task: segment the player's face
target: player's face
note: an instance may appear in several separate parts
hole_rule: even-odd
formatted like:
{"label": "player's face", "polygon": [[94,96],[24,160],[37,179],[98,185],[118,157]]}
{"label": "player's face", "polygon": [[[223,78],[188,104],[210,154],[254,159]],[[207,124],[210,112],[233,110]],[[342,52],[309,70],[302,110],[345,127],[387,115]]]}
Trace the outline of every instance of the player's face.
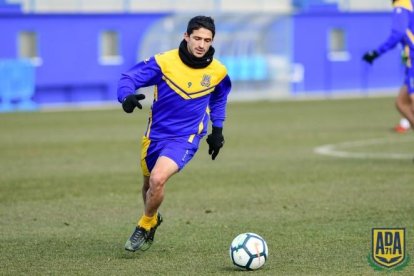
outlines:
{"label": "player's face", "polygon": [[195,30],[189,35],[186,33],[184,34],[184,38],[187,42],[187,47],[189,52],[196,57],[200,58],[204,56],[212,45],[213,39],[212,33],[210,30],[203,28],[199,28],[201,29]]}

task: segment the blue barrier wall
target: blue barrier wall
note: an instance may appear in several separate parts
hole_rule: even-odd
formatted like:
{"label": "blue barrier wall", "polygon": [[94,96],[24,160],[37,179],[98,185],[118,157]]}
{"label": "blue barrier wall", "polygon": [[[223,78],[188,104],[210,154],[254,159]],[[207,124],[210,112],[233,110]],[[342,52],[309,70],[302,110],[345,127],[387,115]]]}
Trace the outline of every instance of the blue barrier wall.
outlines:
{"label": "blue barrier wall", "polygon": [[[1,34],[0,59],[18,59],[18,34],[22,31],[32,31],[37,33],[39,56],[41,60],[35,68],[36,74],[34,101],[38,104],[87,101],[116,101],[116,85],[121,73],[136,63],[142,40],[153,25],[165,18],[168,14],[34,14],[6,14],[0,15],[0,30]],[[303,79],[296,79],[291,88],[291,94],[328,94],[340,91],[369,91],[400,86],[402,79],[402,69],[399,50],[395,50],[382,56],[372,67],[362,62],[361,57],[364,52],[378,46],[387,37],[391,23],[390,13],[341,13],[333,11],[317,12],[310,11],[275,19],[280,24],[269,24],[268,37],[263,37],[266,45],[263,55],[273,55],[280,52],[288,55],[285,59],[303,67]],[[121,63],[102,64],[99,57],[99,42],[100,32],[114,29],[120,36],[120,47]],[[345,37],[345,51],[341,53],[329,53],[329,34],[331,29],[341,29]],[[283,31],[279,26],[290,26],[289,35],[277,36]],[[268,78],[270,71],[257,72],[257,79]],[[267,68],[266,60],[261,57],[257,59],[260,68]],[[225,38],[232,42],[231,33]],[[283,49],[292,45],[292,50]],[[235,67],[243,70],[241,65]],[[219,47],[227,47],[225,43]]]}
{"label": "blue barrier wall", "polygon": [[[38,104],[51,103],[89,101],[116,101],[116,85],[121,73],[136,63],[141,39],[145,34],[145,30],[166,14],[112,15],[105,14],[87,15],[51,15],[34,15],[2,14],[0,21],[1,39],[4,43],[0,43],[0,59],[18,59],[18,34],[22,31],[32,31],[36,33],[38,38],[38,54],[41,60],[36,69],[36,83],[34,99]],[[118,64],[101,64],[99,55],[100,51],[99,46],[100,33],[107,30],[116,30],[120,36],[120,52],[123,60]]]}
{"label": "blue barrier wall", "polygon": [[0,13],[21,13],[21,5],[19,4],[10,3],[5,0],[0,0]]}
{"label": "blue barrier wall", "polygon": [[[333,93],[339,90],[356,91],[366,91],[391,88],[396,87],[402,84],[403,68],[398,47],[382,56],[371,66],[360,60],[365,51],[374,49],[387,39],[391,26],[391,13],[346,13],[332,12],[314,13],[302,13],[294,16],[293,55],[293,62],[303,65],[304,69],[304,78],[302,83],[293,87],[293,92],[310,94],[315,93]],[[341,53],[330,53],[329,46],[329,34],[332,29],[343,29],[345,40],[345,51]]]}

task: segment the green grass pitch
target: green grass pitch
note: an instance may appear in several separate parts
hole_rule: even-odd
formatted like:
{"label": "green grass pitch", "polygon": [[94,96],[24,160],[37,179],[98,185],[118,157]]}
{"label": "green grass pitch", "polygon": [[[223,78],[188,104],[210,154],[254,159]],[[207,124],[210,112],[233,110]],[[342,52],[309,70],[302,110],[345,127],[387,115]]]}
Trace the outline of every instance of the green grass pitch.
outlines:
{"label": "green grass pitch", "polygon": [[[145,128],[149,108],[126,115],[120,109],[54,112],[0,114],[0,275],[242,275],[231,263],[228,250],[231,240],[239,233],[254,232],[265,238],[269,247],[269,261],[254,275],[374,275],[374,271],[367,261],[371,248],[371,231],[373,227],[406,227],[406,252],[414,257],[414,164],[410,158],[395,159],[387,158],[387,154],[414,154],[414,133],[396,134],[390,130],[399,119],[392,98],[365,98],[361,99],[230,103],[224,132],[226,143],[216,160],[211,162],[204,139],[193,161],[167,184],[165,200],[161,208],[165,220],[157,232],[154,246],[146,253],[130,253],[122,249],[142,211],[142,202],[140,197],[141,173],[139,168],[140,138]],[[320,145],[369,140],[386,138],[382,144],[367,144],[349,149],[350,152],[377,153],[385,154],[384,158],[340,158],[315,154],[314,149]],[[414,275],[414,263],[409,263],[399,274]]]}

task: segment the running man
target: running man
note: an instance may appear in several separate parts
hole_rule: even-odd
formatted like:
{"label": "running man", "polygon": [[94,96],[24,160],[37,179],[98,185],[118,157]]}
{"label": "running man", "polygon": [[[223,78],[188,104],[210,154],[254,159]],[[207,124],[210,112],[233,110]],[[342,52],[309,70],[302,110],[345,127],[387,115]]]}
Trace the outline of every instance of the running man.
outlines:
{"label": "running man", "polygon": [[403,117],[407,119],[412,128],[414,129],[414,53],[414,0],[392,0],[393,10],[393,20],[391,32],[387,40],[376,49],[368,52],[363,55],[363,60],[371,64],[372,64],[374,60],[394,47],[399,43],[402,47],[404,52],[405,68],[405,77],[403,86],[402,86],[396,99],[396,107]]}
{"label": "running man", "polygon": [[141,166],[143,175],[142,196],[144,204],[143,216],[138,220],[135,230],[125,244],[125,249],[129,251],[146,250],[152,245],[157,227],[161,224],[163,219],[158,210],[163,202],[165,185],[172,176],[184,168],[187,163],[192,159],[199,147],[199,143],[207,131],[209,121],[212,121],[212,131],[206,140],[209,146],[208,152],[214,161],[224,144],[223,125],[226,115],[227,97],[231,89],[231,82],[226,69],[214,56],[215,51],[212,45],[215,34],[215,23],[211,17],[201,16],[196,16],[189,21],[184,37],[178,48],[158,54],[137,64],[121,76],[118,86],[118,99],[126,113],[132,113],[136,107],[142,109],[140,101],[146,97],[142,94],[135,94],[136,90],[143,87],[154,86],[154,99],[149,116],[148,125],[142,139]]}

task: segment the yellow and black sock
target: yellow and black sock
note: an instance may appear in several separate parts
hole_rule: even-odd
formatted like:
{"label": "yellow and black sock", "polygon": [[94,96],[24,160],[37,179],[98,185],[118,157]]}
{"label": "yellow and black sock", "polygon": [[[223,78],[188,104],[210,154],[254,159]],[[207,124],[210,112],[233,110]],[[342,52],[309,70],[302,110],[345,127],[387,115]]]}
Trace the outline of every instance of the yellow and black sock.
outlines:
{"label": "yellow and black sock", "polygon": [[156,226],[157,222],[157,217],[158,213],[155,213],[154,216],[150,217],[149,217],[144,214],[142,216],[138,222],[137,224],[138,226],[143,228],[147,231],[148,231],[155,226]]}

